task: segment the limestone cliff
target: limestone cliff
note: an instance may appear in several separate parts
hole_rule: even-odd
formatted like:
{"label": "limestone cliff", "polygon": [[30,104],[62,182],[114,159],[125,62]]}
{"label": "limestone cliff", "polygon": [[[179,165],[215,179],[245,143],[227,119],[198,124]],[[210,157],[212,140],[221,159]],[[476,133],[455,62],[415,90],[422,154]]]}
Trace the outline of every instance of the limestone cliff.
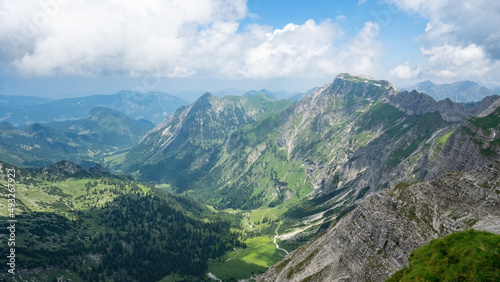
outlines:
{"label": "limestone cliff", "polygon": [[285,259],[268,270],[258,281],[383,281],[390,275],[408,264],[408,257],[414,249],[426,244],[432,239],[444,236],[453,232],[471,228],[500,233],[500,163],[494,162],[488,165],[467,173],[451,172],[435,180],[411,185],[401,184],[393,188],[384,190],[368,198],[327,232],[301,248],[289,254]]}
{"label": "limestone cliff", "polygon": [[[436,160],[429,167],[426,177],[427,181],[413,184],[400,183],[391,188],[385,189],[365,199],[349,214],[341,219],[325,233],[317,237],[311,242],[288,255],[285,259],[268,270],[258,281],[382,281],[395,272],[408,264],[408,258],[414,249],[428,243],[431,239],[442,237],[453,232],[465,230],[471,228],[500,233],[500,164],[497,159],[500,152],[500,107],[487,116],[470,118],[462,123],[451,135]],[[425,171],[425,163],[421,167]]]}

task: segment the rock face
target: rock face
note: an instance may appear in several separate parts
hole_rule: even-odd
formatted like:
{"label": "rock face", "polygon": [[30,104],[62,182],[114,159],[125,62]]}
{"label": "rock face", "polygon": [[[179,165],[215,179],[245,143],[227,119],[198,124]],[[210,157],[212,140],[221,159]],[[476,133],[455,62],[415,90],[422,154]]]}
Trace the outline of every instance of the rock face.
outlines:
{"label": "rock face", "polygon": [[258,281],[311,281],[383,281],[392,274],[408,264],[408,258],[414,249],[426,244],[432,239],[442,237],[453,232],[471,228],[499,233],[500,229],[500,163],[494,162],[488,165],[467,173],[450,173],[433,181],[418,183],[410,186],[401,184],[393,188],[384,190],[368,198],[347,216],[343,218],[325,234],[320,236],[305,246],[291,253],[282,261],[269,269]]}
{"label": "rock face", "polygon": [[487,164],[493,160],[498,158],[500,154],[500,107],[485,117],[475,117],[463,122],[461,125],[450,137],[437,161],[433,164],[425,178],[432,179],[443,174],[447,171],[470,171]]}
{"label": "rock face", "polygon": [[432,164],[422,164],[422,171],[428,165],[427,181],[414,184],[401,183],[369,197],[359,204],[357,208],[339,221],[325,233],[303,247],[293,252],[282,261],[269,269],[258,281],[348,281],[383,281],[395,272],[408,264],[408,258],[414,249],[426,244],[432,239],[442,237],[451,233],[471,228],[500,233],[500,164],[497,159],[500,152],[500,108],[486,116],[470,118],[462,123],[450,136],[440,154]]}

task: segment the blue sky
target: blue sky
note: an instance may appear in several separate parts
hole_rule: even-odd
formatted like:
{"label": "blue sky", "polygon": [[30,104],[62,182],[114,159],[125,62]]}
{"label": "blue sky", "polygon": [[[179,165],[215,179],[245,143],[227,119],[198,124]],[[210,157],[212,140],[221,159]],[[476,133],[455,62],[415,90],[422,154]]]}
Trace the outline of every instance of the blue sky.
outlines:
{"label": "blue sky", "polygon": [[474,80],[490,88],[500,87],[500,30],[498,22],[500,7],[499,1],[403,0],[320,1],[204,0],[152,0],[146,1],[124,0],[103,1],[93,0],[2,0],[0,6],[0,95],[28,95],[57,98],[114,93],[122,89],[145,91],[163,91],[173,94],[191,90],[217,91],[229,88],[302,91],[331,82],[338,73],[345,72],[370,75],[378,79],[386,79],[398,86],[404,87],[429,79],[437,83],[446,83],[467,79]]}

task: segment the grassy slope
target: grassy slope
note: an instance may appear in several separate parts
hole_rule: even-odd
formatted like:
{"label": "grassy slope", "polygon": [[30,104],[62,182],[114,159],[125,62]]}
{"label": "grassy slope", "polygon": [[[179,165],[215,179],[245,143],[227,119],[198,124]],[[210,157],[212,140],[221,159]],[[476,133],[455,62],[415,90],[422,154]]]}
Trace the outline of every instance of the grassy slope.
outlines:
{"label": "grassy slope", "polygon": [[209,266],[209,271],[215,275],[216,277],[225,281],[233,279],[245,279],[257,274],[265,272],[267,268],[284,258],[285,254],[283,251],[277,250],[272,237],[268,236],[260,236],[246,240],[247,248],[243,249],[239,249],[226,253],[221,259],[213,261]]}
{"label": "grassy slope", "polygon": [[429,244],[414,251],[411,256],[409,266],[397,272],[386,281],[394,281],[500,281],[500,236],[485,232],[470,230],[468,231],[455,233],[441,239],[432,240]]}

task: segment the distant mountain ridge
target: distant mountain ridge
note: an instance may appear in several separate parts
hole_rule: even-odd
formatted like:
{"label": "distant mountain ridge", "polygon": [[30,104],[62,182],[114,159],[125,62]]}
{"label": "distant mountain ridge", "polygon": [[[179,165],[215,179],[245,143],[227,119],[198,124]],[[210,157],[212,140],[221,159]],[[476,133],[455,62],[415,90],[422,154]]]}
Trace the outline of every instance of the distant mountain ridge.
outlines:
{"label": "distant mountain ridge", "polygon": [[21,165],[31,167],[39,167],[63,160],[67,160],[87,166],[97,163],[104,163],[104,156],[124,150],[136,144],[155,125],[147,121],[137,121],[115,110],[101,107],[90,111],[86,118],[45,124],[34,123],[24,130],[15,127],[6,122],[0,123],[0,159],[16,165]]}
{"label": "distant mountain ridge", "polygon": [[258,91],[254,90],[248,91],[244,94],[242,95],[245,97],[249,97],[257,95],[263,95],[271,99],[272,99],[276,100],[277,98],[275,94],[270,91],[266,89],[262,89]]}
{"label": "distant mountain ridge", "polygon": [[50,99],[47,99],[38,97],[26,96],[4,95],[0,95],[0,109],[3,110],[10,109],[14,109],[22,107],[37,105],[49,103],[50,102],[54,100]]}
{"label": "distant mountain ridge", "polygon": [[417,85],[407,88],[410,90],[414,90],[425,93],[429,95],[437,100],[443,100],[448,98],[455,102],[464,103],[476,102],[481,101],[485,97],[493,95],[497,95],[499,94],[496,90],[491,90],[476,83],[472,81],[462,81],[449,84],[443,84],[439,85],[435,84],[428,80],[417,84]]}
{"label": "distant mountain ridge", "polygon": [[98,107],[104,107],[113,109],[121,112],[135,119],[145,119],[154,123],[159,123],[174,112],[178,108],[189,103],[179,98],[162,92],[155,92],[143,93],[124,90],[112,95],[98,95],[76,98],[68,98],[14,108],[6,108],[0,116],[0,120],[6,121],[16,126],[28,125],[34,123],[45,123],[84,118],[91,109]]}
{"label": "distant mountain ridge", "polygon": [[70,132],[80,134],[85,134],[92,135],[101,145],[116,146],[123,148],[129,147],[134,145],[150,130],[155,126],[154,124],[146,121],[137,121],[122,113],[112,109],[101,107],[97,107],[90,111],[86,118],[82,119],[59,122],[48,123],[47,126],[66,132]]}

